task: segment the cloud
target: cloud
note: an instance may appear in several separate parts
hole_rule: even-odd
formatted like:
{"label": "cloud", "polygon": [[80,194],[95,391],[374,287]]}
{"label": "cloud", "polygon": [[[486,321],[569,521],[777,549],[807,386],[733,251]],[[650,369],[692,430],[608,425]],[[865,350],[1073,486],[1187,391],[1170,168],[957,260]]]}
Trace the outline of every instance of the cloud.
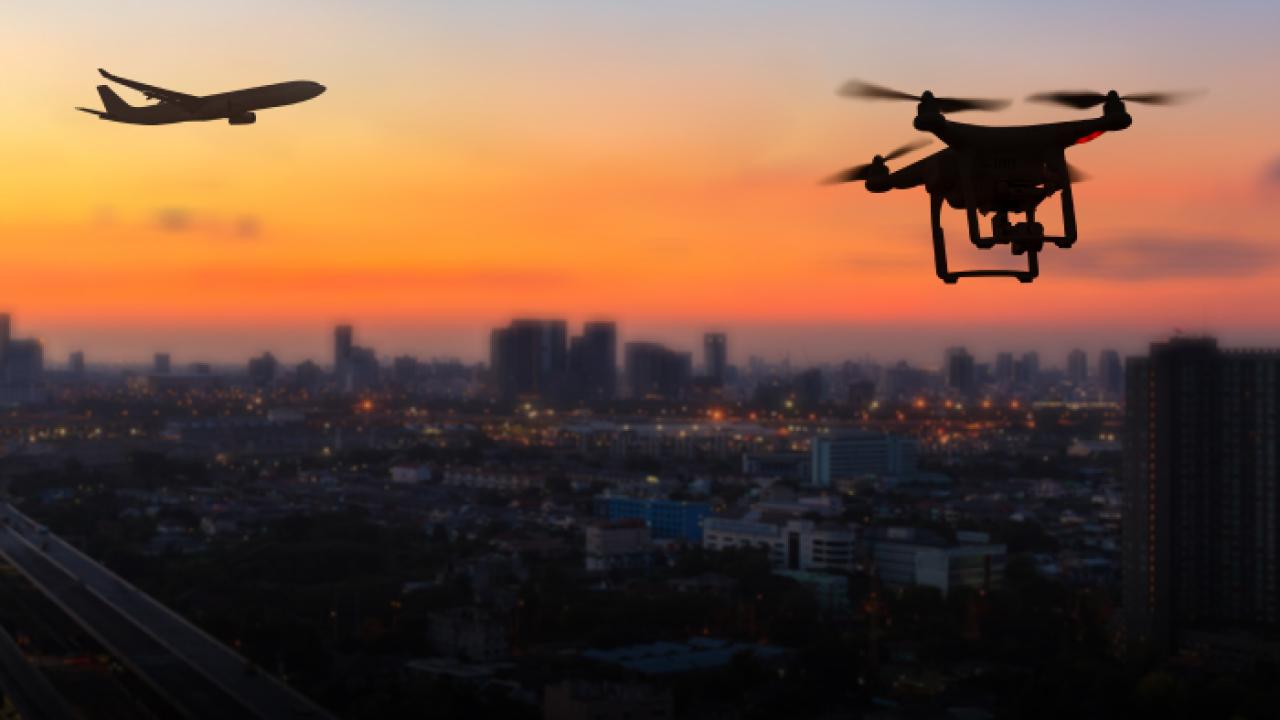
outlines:
{"label": "cloud", "polygon": [[1263,176],[1263,181],[1267,186],[1280,187],[1280,157],[1276,157],[1266,169]]}
{"label": "cloud", "polygon": [[176,207],[160,208],[156,213],[156,222],[161,229],[171,232],[184,232],[192,227],[192,212],[186,208]]}
{"label": "cloud", "polygon": [[198,233],[209,238],[228,238],[240,240],[253,240],[261,234],[261,224],[257,215],[243,214],[232,217],[225,217],[212,213],[198,212],[189,208],[173,206],[158,209],[154,215],[156,225],[163,231],[174,233]]}
{"label": "cloud", "polygon": [[1247,277],[1266,271],[1280,262],[1280,249],[1269,243],[1222,237],[1165,237],[1154,235],[1138,235],[1106,239],[1083,239],[1074,247],[1063,252],[1049,245],[1041,256],[1042,271],[1096,279],[1127,281],[1151,281],[1174,278],[1185,279]]}

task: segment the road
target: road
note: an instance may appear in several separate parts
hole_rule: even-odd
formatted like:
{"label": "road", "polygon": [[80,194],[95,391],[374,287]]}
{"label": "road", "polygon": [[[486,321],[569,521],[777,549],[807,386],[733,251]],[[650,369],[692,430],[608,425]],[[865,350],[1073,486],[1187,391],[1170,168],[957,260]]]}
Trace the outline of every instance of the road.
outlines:
{"label": "road", "polygon": [[56,536],[52,535],[7,503],[0,503],[0,551],[39,587],[109,649],[191,717],[330,718],[330,714],[304,696],[261,671],[245,672],[249,661]]}
{"label": "road", "polygon": [[0,628],[0,685],[24,720],[73,720],[74,714],[46,677],[28,663],[21,650],[8,633]]}

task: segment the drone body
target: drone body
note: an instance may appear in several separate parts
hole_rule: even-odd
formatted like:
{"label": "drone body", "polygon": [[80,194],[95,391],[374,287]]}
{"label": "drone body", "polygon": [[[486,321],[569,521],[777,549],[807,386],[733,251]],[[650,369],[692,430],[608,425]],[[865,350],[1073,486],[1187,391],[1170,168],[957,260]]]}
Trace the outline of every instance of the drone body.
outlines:
{"label": "drone body", "polygon": [[[1071,184],[1083,178],[1066,163],[1065,150],[1111,132],[1127,129],[1133,122],[1124,105],[1125,99],[1163,105],[1175,100],[1172,94],[1145,94],[1122,97],[1115,93],[1070,92],[1039,95],[1031,99],[1085,108],[1103,104],[1103,116],[1082,120],[1038,125],[998,127],[956,123],[943,114],[968,110],[995,110],[1007,104],[1003,101],[938,98],[928,91],[918,97],[855,81],[842,88],[843,95],[878,99],[909,99],[918,101],[915,129],[933,134],[948,147],[897,171],[890,171],[886,163],[927,143],[908,144],[866,165],[853,167],[831,178],[832,182],[864,181],[867,191],[879,193],[922,186],[929,193],[936,273],[946,283],[956,283],[960,277],[1013,277],[1027,284],[1039,276],[1038,254],[1047,242],[1069,249],[1076,241],[1076,225]],[[951,270],[947,261],[945,237],[940,221],[943,203],[967,213],[969,240],[981,250],[1007,243],[1013,254],[1028,256],[1025,270]],[[1035,215],[1041,203],[1060,192],[1064,228],[1061,236],[1047,236]],[[992,215],[989,234],[984,233],[978,216]],[[1023,220],[1012,222],[1009,215],[1021,215]]]}

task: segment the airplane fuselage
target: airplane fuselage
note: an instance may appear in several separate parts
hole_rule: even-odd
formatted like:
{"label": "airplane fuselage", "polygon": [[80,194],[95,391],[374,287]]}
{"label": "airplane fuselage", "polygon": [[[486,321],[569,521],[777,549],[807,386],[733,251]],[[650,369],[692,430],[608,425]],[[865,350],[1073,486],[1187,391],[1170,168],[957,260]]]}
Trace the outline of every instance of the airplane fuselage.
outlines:
{"label": "airplane fuselage", "polygon": [[299,103],[316,97],[325,91],[325,86],[311,81],[290,81],[199,97],[197,102],[179,103],[162,101],[153,105],[138,106],[117,104],[99,115],[100,119],[129,124],[158,125],[198,121],[227,120],[233,124],[249,124],[255,121],[255,111]]}

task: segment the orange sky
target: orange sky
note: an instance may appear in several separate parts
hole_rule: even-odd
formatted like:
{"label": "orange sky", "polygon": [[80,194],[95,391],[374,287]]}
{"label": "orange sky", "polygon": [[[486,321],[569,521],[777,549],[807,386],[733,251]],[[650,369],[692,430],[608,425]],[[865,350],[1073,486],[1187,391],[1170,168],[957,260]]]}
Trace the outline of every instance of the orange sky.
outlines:
{"label": "orange sky", "polygon": [[[290,358],[323,349],[325,327],[337,319],[353,320],[385,347],[480,356],[483,333],[437,330],[489,326],[516,314],[611,317],[644,331],[711,326],[743,328],[761,352],[770,350],[768,326],[950,327],[961,342],[964,329],[1005,325],[1036,342],[1030,327],[1069,330],[1087,344],[1093,331],[1158,333],[1179,325],[1280,342],[1274,297],[1280,270],[1274,235],[1280,189],[1263,180],[1279,150],[1272,136],[1280,101],[1266,92],[1280,57],[1261,26],[1277,27],[1274,8],[1243,1],[1218,14],[1174,2],[1154,24],[1137,12],[1113,11],[1106,28],[1044,15],[1025,27],[1003,19],[1002,3],[990,3],[991,17],[943,14],[928,4],[809,3],[791,11],[755,2],[643,10],[578,3],[496,4],[461,10],[398,3],[224,3],[195,10],[148,2],[95,12],[60,0],[29,10],[0,36],[25,62],[7,73],[0,148],[8,171],[0,179],[0,304],[14,314],[18,332],[43,336],[54,355],[85,345],[97,358],[143,357],[159,346],[235,359],[265,348]],[[1095,177],[1076,192],[1081,239],[1073,251],[1045,250],[1041,279],[1029,287],[1002,280],[944,286],[932,273],[924,193],[872,196],[855,187],[819,187],[816,180],[911,138],[911,105],[854,103],[832,92],[849,75],[916,90],[1018,97],[1038,90],[1089,85],[1126,91],[1187,87],[1211,90],[1199,103],[1174,109],[1133,108],[1135,127],[1072,151],[1071,159]],[[145,129],[97,121],[70,108],[96,104],[96,67],[195,94],[288,79],[320,80],[330,91],[311,103],[260,113],[257,125],[195,124]],[[1006,125],[1086,115],[1017,104],[989,121]],[[815,358],[828,355],[824,329],[805,341]],[[995,256],[955,247],[955,258],[982,263]],[[1010,33],[1008,41],[984,48],[974,34]],[[906,37],[922,45],[903,58]]]}

